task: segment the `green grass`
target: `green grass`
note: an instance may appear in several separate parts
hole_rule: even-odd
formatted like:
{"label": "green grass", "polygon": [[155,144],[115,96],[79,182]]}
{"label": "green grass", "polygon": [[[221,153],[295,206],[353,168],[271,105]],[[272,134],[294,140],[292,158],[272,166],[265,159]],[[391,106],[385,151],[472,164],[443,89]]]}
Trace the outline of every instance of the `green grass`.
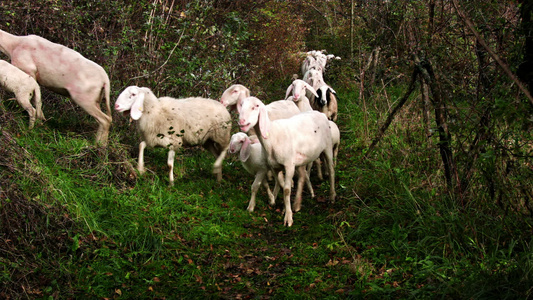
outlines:
{"label": "green grass", "polygon": [[[46,124],[27,132],[25,114],[15,113],[13,122],[4,128],[16,134],[16,143],[28,153],[12,161],[13,169],[0,164],[0,183],[12,182],[9,195],[0,193],[0,212],[16,199],[43,207],[46,217],[36,220],[32,231],[23,231],[21,239],[29,239],[37,232],[60,232],[48,238],[57,241],[57,249],[43,242],[35,249],[19,247],[20,253],[31,256],[33,266],[42,272],[42,278],[27,276],[27,289],[24,293],[16,283],[30,267],[22,259],[0,259],[0,280],[12,283],[3,291],[35,298],[123,298],[128,299],[161,298],[263,298],[286,299],[384,298],[449,299],[525,298],[531,295],[533,261],[530,217],[502,212],[487,202],[485,207],[472,203],[463,207],[444,191],[437,150],[424,145],[423,133],[412,132],[408,140],[400,123],[395,123],[370,159],[361,160],[368,139],[364,135],[361,106],[354,102],[344,102],[340,122],[342,140],[337,169],[337,200],[334,205],[327,202],[328,186],[313,177],[316,199],[304,198],[302,210],[294,215],[294,225],[289,228],[283,227],[281,196],[274,207],[268,206],[265,193],[260,189],[255,213],[246,212],[252,180],[233,156],[224,162],[224,181],[218,184],[210,170],[215,158],[202,149],[187,149],[176,157],[176,185],[169,188],[165,149],[149,149],[145,152],[147,173],[140,178],[130,167],[136,165],[137,147],[123,122],[115,122],[107,150],[92,145],[92,134]],[[377,126],[375,121],[368,127],[372,132]]]}

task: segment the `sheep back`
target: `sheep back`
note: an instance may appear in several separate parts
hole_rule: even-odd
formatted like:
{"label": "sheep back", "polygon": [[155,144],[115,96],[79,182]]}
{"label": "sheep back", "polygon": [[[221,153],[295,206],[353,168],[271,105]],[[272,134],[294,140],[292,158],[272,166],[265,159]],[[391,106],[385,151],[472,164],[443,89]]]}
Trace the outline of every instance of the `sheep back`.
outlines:
{"label": "sheep back", "polygon": [[205,144],[209,139],[225,148],[229,143],[230,138],[231,120],[230,114],[222,104],[215,100],[203,98],[194,98],[176,99],[168,97],[162,97],[158,99],[150,99],[150,101],[145,101],[144,115],[138,120],[138,129],[143,139],[149,147],[154,147],[159,146],[173,148],[187,147]]}
{"label": "sheep back", "polygon": [[268,114],[270,120],[284,119],[289,118],[301,112],[297,105],[293,101],[279,100],[280,101],[275,101],[265,106],[266,107]]}

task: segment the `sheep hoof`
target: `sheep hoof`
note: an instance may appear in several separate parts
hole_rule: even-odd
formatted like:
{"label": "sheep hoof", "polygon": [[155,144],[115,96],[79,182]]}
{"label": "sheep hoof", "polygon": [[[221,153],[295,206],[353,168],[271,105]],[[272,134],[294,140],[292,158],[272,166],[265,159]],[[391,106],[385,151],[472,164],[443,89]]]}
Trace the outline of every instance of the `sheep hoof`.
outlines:
{"label": "sheep hoof", "polygon": [[335,203],[336,195],[336,194],[334,191],[330,196],[330,201],[331,203]]}
{"label": "sheep hoof", "polygon": [[284,220],[284,226],[291,227],[293,224],[292,213],[290,216],[286,214]]}
{"label": "sheep hoof", "polygon": [[293,209],[291,209],[295,212],[297,212],[301,210],[301,203],[295,202],[293,205]]}

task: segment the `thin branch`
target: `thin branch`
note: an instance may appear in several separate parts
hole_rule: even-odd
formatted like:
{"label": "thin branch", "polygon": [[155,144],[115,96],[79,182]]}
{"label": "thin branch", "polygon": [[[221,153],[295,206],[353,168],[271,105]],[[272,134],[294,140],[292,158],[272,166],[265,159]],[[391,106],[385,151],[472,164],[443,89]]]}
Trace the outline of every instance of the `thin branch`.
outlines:
{"label": "thin branch", "polygon": [[129,79],[132,80],[148,77],[159,71],[161,69],[167,64],[170,58],[177,47],[179,45],[182,38],[184,34],[185,30],[183,30],[181,35],[179,39],[171,51],[165,62],[160,66],[158,68],[147,74],[142,75],[131,78]]}
{"label": "thin branch", "polygon": [[419,73],[419,69],[415,67],[412,74],[410,84],[407,91],[404,95],[398,102],[389,115],[384,123],[380,128],[377,134],[372,143],[369,147],[367,152],[365,156],[365,160],[368,157],[375,147],[381,140],[385,132],[391,123],[394,118],[396,114],[400,109],[406,102],[414,90],[416,85],[416,79]]}
{"label": "thin branch", "polygon": [[460,10],[458,3],[457,5],[457,0],[451,0],[457,13],[463,20],[466,25],[476,38],[481,46],[483,46],[489,54],[500,66],[507,75],[516,83],[519,88],[526,96],[533,105],[533,97],[525,87],[524,85],[515,75],[510,69],[501,59],[488,45],[478,32],[476,30],[472,21],[468,18],[464,12]]}

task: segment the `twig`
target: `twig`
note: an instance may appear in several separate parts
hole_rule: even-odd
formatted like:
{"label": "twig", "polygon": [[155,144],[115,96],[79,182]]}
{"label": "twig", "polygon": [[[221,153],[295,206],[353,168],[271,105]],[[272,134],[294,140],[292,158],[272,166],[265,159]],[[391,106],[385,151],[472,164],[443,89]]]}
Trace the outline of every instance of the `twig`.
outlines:
{"label": "twig", "polygon": [[406,102],[414,90],[416,85],[416,79],[419,73],[419,68],[415,67],[412,74],[410,84],[407,91],[404,95],[398,102],[389,115],[386,120],[380,128],[376,136],[369,147],[367,152],[364,158],[366,159],[371,153],[377,144],[379,143],[388,127],[390,125],[396,114],[400,109]]}
{"label": "twig", "polygon": [[521,91],[525,94],[529,101],[533,104],[533,98],[532,96],[522,83],[509,68],[501,59],[488,45],[478,32],[476,30],[472,22],[460,9],[458,3],[457,5],[457,0],[452,0],[453,5],[457,13],[463,20],[466,25],[476,38],[481,46],[483,46],[489,54],[498,64],[503,70],[517,85]]}
{"label": "twig", "polygon": [[163,64],[153,71],[147,74],[142,75],[131,78],[129,79],[132,80],[148,77],[152,75],[164,67],[168,62],[173,53],[179,44],[185,31],[186,30],[183,30],[181,35],[177,42],[171,51],[165,62]]}

